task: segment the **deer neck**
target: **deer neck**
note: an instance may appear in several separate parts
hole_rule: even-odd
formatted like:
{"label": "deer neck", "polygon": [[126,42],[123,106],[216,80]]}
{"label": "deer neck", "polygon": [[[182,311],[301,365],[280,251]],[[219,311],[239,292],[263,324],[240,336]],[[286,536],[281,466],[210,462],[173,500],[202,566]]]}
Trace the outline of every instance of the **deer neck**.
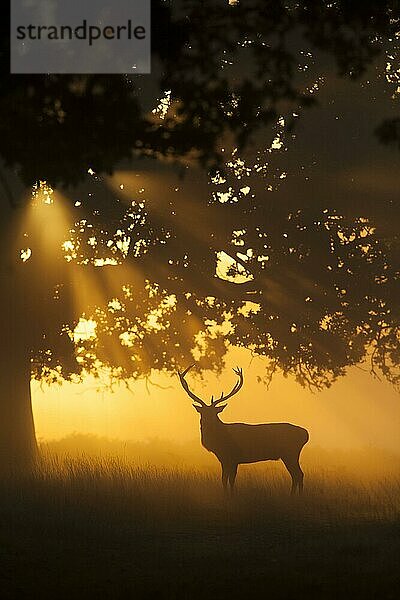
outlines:
{"label": "deer neck", "polygon": [[201,417],[200,421],[201,439],[202,445],[208,450],[212,452],[216,452],[221,445],[223,434],[223,429],[224,423],[218,418],[217,414],[214,418],[205,418]]}

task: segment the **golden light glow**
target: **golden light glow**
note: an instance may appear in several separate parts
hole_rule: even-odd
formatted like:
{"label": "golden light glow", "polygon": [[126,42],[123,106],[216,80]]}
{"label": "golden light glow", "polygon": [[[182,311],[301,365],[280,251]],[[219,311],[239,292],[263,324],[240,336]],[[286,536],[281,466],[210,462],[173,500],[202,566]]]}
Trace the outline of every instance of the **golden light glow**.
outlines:
{"label": "golden light glow", "polygon": [[[250,281],[254,278],[251,274],[247,273],[245,267],[231,256],[224,252],[217,252],[216,274],[218,278],[234,282],[239,284],[244,282]],[[233,266],[237,272],[235,275],[230,275],[229,271]]]}
{"label": "golden light glow", "polygon": [[[324,467],[322,450],[349,452],[375,448],[376,453],[380,449],[400,454],[398,395],[390,385],[374,380],[368,373],[355,369],[331,388],[320,393],[313,394],[297,385],[292,378],[275,377],[268,390],[256,380],[265,363],[245,349],[231,349],[227,356],[225,369],[220,377],[205,373],[203,381],[196,380],[195,371],[191,377],[191,386],[197,394],[207,400],[210,396],[231,388],[235,378],[229,366],[240,364],[244,370],[245,382],[242,391],[230,401],[222,416],[226,422],[262,422],[287,421],[303,425],[310,430],[310,448],[320,449],[321,463],[320,468]],[[39,438],[45,439],[60,438],[78,432],[114,439],[144,441],[157,439],[179,443],[196,442],[200,446],[198,417],[175,375],[158,374],[154,372],[151,376],[152,385],[143,380],[129,385],[129,390],[122,385],[113,393],[105,388],[99,390],[99,382],[88,377],[82,385],[68,384],[41,389],[38,383],[33,384],[34,410]],[[207,454],[204,450],[199,453],[199,464]]]}
{"label": "golden light glow", "polygon": [[21,259],[24,263],[25,262],[31,257],[32,253],[31,247],[30,249],[29,247],[25,249],[21,249],[20,254]]}
{"label": "golden light glow", "polygon": [[34,202],[37,203],[41,202],[44,204],[52,204],[54,201],[54,196],[53,198],[54,191],[50,185],[48,185],[46,181],[41,180],[34,184],[32,188],[32,197]]}
{"label": "golden light glow", "polygon": [[75,342],[83,341],[96,338],[96,331],[97,323],[92,319],[86,319],[81,317],[78,323],[73,332],[73,338]]}
{"label": "golden light glow", "polygon": [[[264,366],[264,361],[254,358],[249,350],[231,349],[226,358],[226,365],[240,364],[245,369],[245,386],[240,398],[231,401],[224,414],[226,421],[264,422],[271,421],[288,421],[302,424],[310,430],[312,445],[324,448],[354,449],[372,445],[400,453],[398,433],[400,423],[397,394],[387,385],[371,379],[370,375],[355,370],[331,389],[315,395],[301,388],[290,378],[276,377],[268,390],[256,380]],[[150,438],[158,438],[180,443],[198,440],[198,419],[175,377],[153,373],[151,377],[152,386],[143,381],[129,384],[130,391],[121,385],[113,395],[97,380],[87,377],[82,385],[66,384],[41,390],[37,383],[32,384],[37,433],[41,439],[60,438],[77,431],[106,437],[144,441]],[[70,278],[76,294],[76,313],[81,315],[88,306],[109,302],[109,310],[120,309],[119,298],[108,297],[108,291],[116,286],[114,268],[100,269],[101,278],[86,269],[74,269]],[[52,226],[44,231],[43,250],[56,240],[72,255],[75,247],[65,237],[71,219],[53,193],[47,190],[41,202],[44,209],[52,211]],[[227,367],[220,380],[214,375],[205,375],[203,384],[194,381],[194,386],[200,395],[208,396],[231,386],[232,374]],[[131,175],[122,179],[118,177],[112,180],[131,202],[134,185],[139,198],[147,187],[154,187],[153,182]],[[73,334],[76,341],[93,338],[96,331],[96,320],[91,317],[81,317]],[[121,343],[130,343],[122,337],[119,342],[112,342],[110,349],[111,360],[116,364],[122,364],[123,358]],[[42,215],[36,205],[30,218],[30,227],[48,221],[50,213]],[[142,281],[142,275],[131,268],[120,267],[126,269],[126,281],[134,282],[137,275]],[[196,340],[195,357],[200,358],[205,349],[200,335]],[[234,259],[227,256],[219,259],[219,269],[227,269]],[[148,326],[157,328],[159,324],[157,311],[149,315]],[[259,310],[256,303],[246,303],[242,310],[247,313]],[[128,244],[122,235],[120,251],[127,251]],[[176,300],[172,296],[165,301],[170,309]],[[242,232],[236,232],[239,247]]]}
{"label": "golden light glow", "polygon": [[[301,424],[310,430],[312,446],[331,450],[338,448],[350,451],[371,446],[400,454],[399,430],[400,422],[397,394],[389,385],[372,379],[370,375],[355,369],[330,389],[314,395],[298,386],[291,378],[275,377],[268,391],[257,379],[266,367],[264,361],[253,356],[250,349],[230,349],[224,362],[227,366],[220,378],[205,373],[203,383],[193,379],[193,387],[206,398],[232,386],[232,373],[228,366],[242,365],[245,373],[245,386],[239,397],[231,400],[224,414],[225,421],[265,422],[286,421]],[[121,384],[113,394],[98,380],[87,377],[82,385],[65,384],[41,390],[37,382],[32,385],[36,425],[39,438],[45,439],[60,438],[76,432],[126,440],[144,441],[156,438],[181,443],[196,441],[200,446],[198,418],[175,377],[152,372],[150,379],[129,383],[129,390]],[[120,299],[110,292],[120,285],[121,277],[111,265],[118,264],[117,258],[95,258],[92,265],[99,269],[72,268],[69,277],[74,290],[77,315],[81,315],[77,326],[72,334],[77,342],[96,336],[96,317],[86,308],[107,304],[110,311],[122,309]],[[51,226],[44,231],[41,250],[45,252],[55,242],[62,246],[67,259],[73,264],[77,254],[74,242],[66,235],[72,219],[62,201],[57,202],[58,193],[48,190],[41,197],[38,189],[27,224],[31,227],[38,227],[51,216]],[[138,207],[145,212],[147,197],[151,198],[151,210],[165,215],[165,205],[162,200],[166,186],[162,176],[155,181],[150,175],[118,172],[106,181],[128,206]],[[189,198],[184,222],[179,222],[174,214],[169,215],[175,227],[190,228],[195,239],[202,241],[205,234],[199,204]],[[216,275],[221,278],[229,278],[229,267],[236,266],[237,272],[233,280],[248,281],[249,277],[235,258],[221,251],[216,254]],[[130,333],[126,332],[117,340],[110,340],[110,361],[118,366],[126,360],[121,344],[132,345]],[[143,279],[139,260],[136,266],[118,265],[118,271],[124,268],[126,281],[132,284]],[[244,262],[250,257],[243,238],[245,230],[232,231],[235,244],[241,252],[237,256]],[[132,248],[128,232],[121,232],[117,245],[121,261]],[[150,312],[145,328],[156,329],[161,326],[159,310]],[[194,358],[198,360],[207,349],[200,334],[196,339]],[[248,301],[240,310],[244,315],[259,311],[259,305]],[[271,283],[271,301],[279,304],[281,291]],[[340,243],[350,243],[353,238],[351,232],[339,232]],[[193,324],[186,323],[181,335],[193,336]],[[173,310],[175,299],[172,295],[165,300],[165,309]],[[28,246],[20,251],[22,260],[29,260],[30,256]],[[359,235],[367,240],[370,233],[367,223]],[[252,190],[241,183],[240,193],[247,196]],[[239,161],[232,166],[242,171],[248,167]],[[148,366],[151,367],[152,349],[148,348]],[[97,245],[96,237],[89,237],[89,245]],[[163,266],[155,264],[155,270]],[[107,383],[106,371],[103,380]]]}

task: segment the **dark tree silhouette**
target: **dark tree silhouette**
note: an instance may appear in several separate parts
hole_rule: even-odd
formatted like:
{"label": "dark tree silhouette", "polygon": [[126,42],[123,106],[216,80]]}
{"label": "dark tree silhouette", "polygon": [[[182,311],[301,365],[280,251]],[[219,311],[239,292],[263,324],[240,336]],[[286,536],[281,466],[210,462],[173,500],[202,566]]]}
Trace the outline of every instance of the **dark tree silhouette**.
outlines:
{"label": "dark tree silhouette", "polygon": [[[4,75],[0,83],[0,153],[4,162],[0,182],[3,197],[1,219],[2,334],[0,428],[0,462],[4,465],[27,464],[34,454],[35,442],[29,390],[30,376],[51,381],[79,378],[83,372],[101,373],[105,368],[112,381],[148,375],[153,368],[171,370],[197,356],[202,367],[218,369],[228,344],[242,345],[270,359],[267,380],[277,368],[295,375],[301,384],[319,388],[328,385],[349,366],[370,360],[373,372],[380,372],[396,385],[399,381],[399,323],[398,290],[399,276],[398,205],[391,196],[370,200],[356,196],[350,200],[333,191],[325,197],[301,186],[286,194],[265,192],[279,187],[285,174],[271,150],[294,135],[294,125],[314,102],[322,73],[337,71],[338,77],[356,79],[375,68],[375,61],[395,42],[398,2],[289,2],[248,0],[231,5],[216,1],[175,3],[172,14],[166,2],[154,2],[152,13],[153,75],[132,77],[89,75],[9,76],[6,45],[1,54]],[[82,339],[73,331],[81,316],[96,322],[96,335]],[[33,198],[28,187],[41,179],[56,187],[54,195],[45,185],[37,185]],[[378,131],[383,140],[394,141],[387,122]],[[275,175],[270,181],[265,175],[266,160]],[[172,173],[186,174],[182,181]]]}

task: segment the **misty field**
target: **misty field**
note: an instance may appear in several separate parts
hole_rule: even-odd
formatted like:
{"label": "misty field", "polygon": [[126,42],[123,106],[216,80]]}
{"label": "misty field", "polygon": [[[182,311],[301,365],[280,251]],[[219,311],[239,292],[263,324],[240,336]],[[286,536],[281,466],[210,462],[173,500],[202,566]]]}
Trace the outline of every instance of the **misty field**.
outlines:
{"label": "misty field", "polygon": [[289,498],[289,477],[280,463],[268,463],[261,467],[243,468],[239,473],[236,493],[233,498],[224,497],[216,468],[202,468],[197,471],[188,468],[140,466],[120,457],[70,457],[48,453],[37,473],[24,479],[12,478],[1,483],[0,506],[1,515],[0,542],[0,599],[8,598],[201,599],[269,598],[274,599],[398,599],[400,591],[398,560],[400,553],[400,482],[394,473],[378,477],[355,477],[332,467],[323,472],[309,461],[306,467],[306,488],[303,498]]}

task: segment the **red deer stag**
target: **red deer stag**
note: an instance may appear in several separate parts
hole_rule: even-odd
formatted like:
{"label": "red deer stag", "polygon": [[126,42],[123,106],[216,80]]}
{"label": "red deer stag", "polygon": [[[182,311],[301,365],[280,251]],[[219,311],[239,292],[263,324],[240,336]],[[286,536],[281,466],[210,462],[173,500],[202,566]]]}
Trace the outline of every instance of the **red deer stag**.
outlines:
{"label": "red deer stag", "polygon": [[178,373],[182,386],[191,399],[195,402],[194,407],[200,415],[201,442],[206,449],[214,454],[221,463],[223,488],[227,488],[228,480],[232,491],[234,486],[237,470],[239,464],[281,459],[285,465],[292,479],[291,494],[295,493],[296,488],[300,494],[303,488],[303,473],[300,467],[299,460],[300,452],[309,439],[308,431],[301,427],[288,423],[249,424],[243,423],[225,423],[220,420],[219,415],[227,405],[225,402],[239,391],[243,384],[243,376],[242,369],[238,367],[233,370],[239,378],[230,393],[225,396],[222,392],[220,397],[214,400],[212,395],[209,406],[191,391],[185,379],[186,373],[195,365],[191,365],[181,373]]}

